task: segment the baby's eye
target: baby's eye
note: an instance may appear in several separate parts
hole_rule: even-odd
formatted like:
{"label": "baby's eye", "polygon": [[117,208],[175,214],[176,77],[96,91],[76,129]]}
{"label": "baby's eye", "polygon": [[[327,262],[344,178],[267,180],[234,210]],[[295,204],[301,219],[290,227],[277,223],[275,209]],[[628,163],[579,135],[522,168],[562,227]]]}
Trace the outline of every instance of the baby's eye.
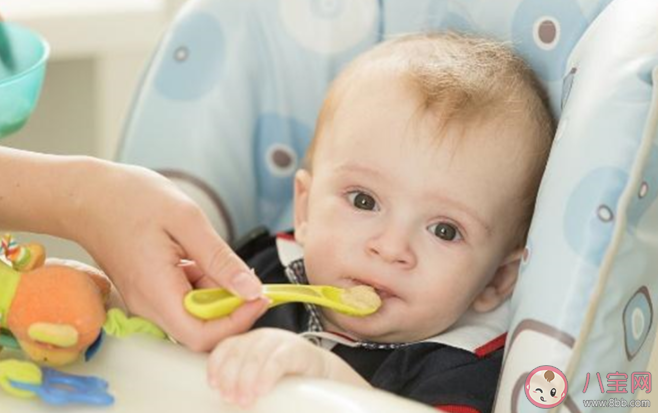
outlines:
{"label": "baby's eye", "polygon": [[543,393],[543,390],[540,388],[536,388],[535,392],[540,391],[538,392]]}
{"label": "baby's eye", "polygon": [[551,396],[555,397],[556,393],[556,389],[554,388],[552,388],[550,392]]}
{"label": "baby's eye", "polygon": [[350,201],[355,207],[360,209],[373,211],[377,209],[377,204],[374,198],[370,195],[361,191],[354,191],[347,194]]}
{"label": "baby's eye", "polygon": [[453,225],[449,223],[443,222],[439,222],[439,223],[432,225],[428,228],[432,234],[446,241],[453,241],[461,239],[461,235],[458,229]]}

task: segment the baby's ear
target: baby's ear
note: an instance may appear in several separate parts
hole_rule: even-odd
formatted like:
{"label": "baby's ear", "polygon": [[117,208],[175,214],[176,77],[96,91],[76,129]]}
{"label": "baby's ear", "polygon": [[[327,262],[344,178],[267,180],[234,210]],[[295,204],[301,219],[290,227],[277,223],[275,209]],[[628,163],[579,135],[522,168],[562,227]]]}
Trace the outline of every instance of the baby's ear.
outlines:
{"label": "baby's ear", "polygon": [[519,248],[510,253],[497,269],[492,279],[474,300],[471,307],[476,311],[482,313],[491,311],[496,308],[508,298],[512,293],[517,280],[520,263],[523,252],[523,248]]}
{"label": "baby's ear", "polygon": [[295,240],[302,246],[306,237],[309,193],[312,179],[310,172],[304,169],[300,169],[295,173],[294,188],[294,230]]}

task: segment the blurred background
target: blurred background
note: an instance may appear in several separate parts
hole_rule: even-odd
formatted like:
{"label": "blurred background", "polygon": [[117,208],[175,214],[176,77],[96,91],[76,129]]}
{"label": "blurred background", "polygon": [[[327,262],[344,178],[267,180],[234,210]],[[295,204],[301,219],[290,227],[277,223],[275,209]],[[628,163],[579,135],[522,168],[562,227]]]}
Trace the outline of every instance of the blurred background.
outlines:
{"label": "blurred background", "polygon": [[[185,0],[1,0],[0,13],[5,20],[22,24],[38,32],[47,39],[52,49],[41,96],[34,114],[22,130],[2,140],[1,145],[44,153],[89,155],[113,160],[119,142],[124,121],[140,78],[166,27]],[[82,248],[71,242],[46,236],[16,233],[18,241],[37,241],[45,244],[49,255],[92,263],[91,259]]]}

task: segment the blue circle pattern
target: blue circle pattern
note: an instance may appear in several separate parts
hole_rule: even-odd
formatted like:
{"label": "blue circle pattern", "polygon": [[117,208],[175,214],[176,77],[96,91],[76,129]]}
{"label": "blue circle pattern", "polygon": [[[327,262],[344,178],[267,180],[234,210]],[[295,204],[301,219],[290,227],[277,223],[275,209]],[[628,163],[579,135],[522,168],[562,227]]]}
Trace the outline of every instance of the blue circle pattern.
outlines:
{"label": "blue circle pattern", "polygon": [[256,175],[258,185],[259,201],[259,213],[262,220],[268,225],[273,225],[287,206],[293,192],[294,168],[292,173],[283,176],[272,173],[270,160],[268,158],[271,148],[276,145],[282,145],[292,149],[300,163],[311,140],[312,131],[311,127],[293,118],[271,113],[267,113],[260,116],[257,121],[255,135],[255,155],[254,164],[257,170]]}
{"label": "blue circle pattern", "polygon": [[[560,79],[564,74],[566,61],[574,46],[589,23],[576,2],[572,0],[525,0],[519,5],[512,22],[513,41],[518,44],[518,52],[530,61],[533,67],[544,81],[552,81]],[[534,40],[535,23],[543,17],[552,17],[559,25],[559,41],[551,50],[544,50],[537,45]]]}
{"label": "blue circle pattern", "polygon": [[219,76],[224,64],[225,46],[224,34],[220,25],[214,17],[204,13],[194,13],[181,20],[163,52],[164,59],[158,69],[155,80],[155,88],[165,96],[174,100],[192,100],[200,98],[211,90],[217,85]]}
{"label": "blue circle pattern", "polygon": [[[648,209],[655,201],[658,196],[658,145],[653,144],[651,150],[648,162],[641,181],[636,193],[629,207],[628,214],[628,226],[629,230],[634,231],[638,226],[641,219]],[[646,185],[647,192],[644,196],[640,196],[642,185]]]}
{"label": "blue circle pattern", "polygon": [[[651,307],[646,295],[639,290],[631,299],[625,309],[623,316],[625,335],[625,343],[627,351],[631,357],[635,355],[640,350],[648,335],[652,322],[652,318]],[[637,309],[640,311],[643,317],[643,323],[641,333],[636,339],[633,333],[633,315]]]}
{"label": "blue circle pattern", "polygon": [[440,27],[462,33],[472,33],[474,29],[473,28],[473,24],[464,16],[458,14],[452,13],[448,13],[440,24]]}
{"label": "blue circle pattern", "polygon": [[467,12],[463,10],[456,10],[452,3],[433,1],[428,4],[427,19],[427,28],[434,30],[451,30],[462,33],[467,33],[475,31],[475,24],[471,22]]}
{"label": "blue circle pattern", "polygon": [[[621,169],[608,167],[604,167],[593,170],[578,183],[568,199],[564,216],[564,233],[569,246],[579,255],[583,257],[586,261],[594,265],[600,264],[610,241],[616,218],[618,201],[628,181],[628,174]],[[607,208],[612,214],[612,220],[603,220],[599,215],[600,207]]]}
{"label": "blue circle pattern", "polygon": [[311,1],[311,9],[314,16],[321,19],[333,20],[339,17],[345,7],[345,1],[351,1],[349,0],[325,0],[321,1]]}

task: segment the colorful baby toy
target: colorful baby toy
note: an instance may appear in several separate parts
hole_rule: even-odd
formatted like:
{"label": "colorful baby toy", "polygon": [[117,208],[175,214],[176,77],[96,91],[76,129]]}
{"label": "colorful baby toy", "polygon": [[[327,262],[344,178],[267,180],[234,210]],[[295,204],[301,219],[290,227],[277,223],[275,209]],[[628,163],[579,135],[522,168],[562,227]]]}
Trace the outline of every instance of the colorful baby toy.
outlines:
{"label": "colorful baby toy", "polygon": [[17,397],[32,397],[36,395],[48,403],[57,404],[76,402],[104,405],[113,403],[113,397],[107,393],[107,382],[95,377],[75,376],[42,366],[59,367],[73,363],[82,358],[89,361],[101,345],[104,333],[122,337],[135,332],[143,332],[162,338],[167,337],[159,328],[146,320],[135,317],[128,318],[118,309],[105,310],[111,290],[110,282],[100,274],[66,265],[53,265],[45,262],[45,249],[37,243],[18,245],[9,234],[2,239],[1,247],[5,260],[0,260],[0,351],[5,347],[21,350],[29,360],[23,361],[10,359],[0,361],[0,388]]}

